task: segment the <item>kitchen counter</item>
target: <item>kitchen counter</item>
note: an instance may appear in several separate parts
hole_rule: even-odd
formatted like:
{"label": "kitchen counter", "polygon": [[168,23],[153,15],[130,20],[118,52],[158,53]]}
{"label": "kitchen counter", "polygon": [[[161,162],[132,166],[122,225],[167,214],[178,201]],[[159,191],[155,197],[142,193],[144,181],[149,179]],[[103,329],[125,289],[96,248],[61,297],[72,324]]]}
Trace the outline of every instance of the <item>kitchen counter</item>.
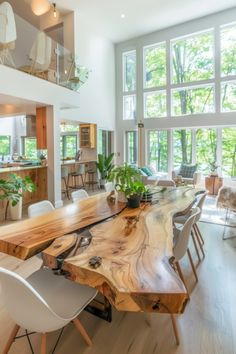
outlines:
{"label": "kitchen counter", "polygon": [[39,166],[27,165],[29,166],[21,167],[22,166],[7,167],[1,168],[0,166],[0,173],[15,173],[13,172],[17,173],[21,171],[31,170],[34,169],[38,169],[45,168],[48,166],[37,165]]}
{"label": "kitchen counter", "polygon": [[78,160],[80,161],[72,160],[67,160],[61,161],[61,166],[73,165],[77,164],[81,164],[92,163],[96,162],[95,158],[94,160]]}

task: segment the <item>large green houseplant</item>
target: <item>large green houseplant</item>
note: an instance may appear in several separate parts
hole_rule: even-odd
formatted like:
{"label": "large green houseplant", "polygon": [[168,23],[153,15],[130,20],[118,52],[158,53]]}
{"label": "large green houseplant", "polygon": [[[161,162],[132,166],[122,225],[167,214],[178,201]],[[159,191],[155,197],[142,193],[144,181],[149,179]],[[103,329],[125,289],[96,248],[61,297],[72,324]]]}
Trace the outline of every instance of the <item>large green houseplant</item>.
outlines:
{"label": "large green houseplant", "polygon": [[7,217],[7,213],[9,205],[10,203],[10,206],[14,207],[18,206],[20,209],[19,217],[16,219],[20,218],[22,210],[22,193],[26,191],[31,192],[35,191],[36,187],[32,180],[31,180],[29,176],[22,178],[18,175],[14,174],[10,174],[9,179],[5,180],[4,179],[0,179],[0,200],[5,200],[7,201],[5,211],[5,220]]}
{"label": "large green houseplant", "polygon": [[113,168],[114,167],[113,162],[114,153],[112,153],[107,157],[102,154],[98,154],[98,162],[96,162],[97,168],[100,174],[100,186],[102,186],[103,187],[106,181],[109,177],[110,173]]}
{"label": "large green houseplant", "polygon": [[139,206],[141,197],[142,195],[147,189],[141,180],[141,173],[136,167],[128,165],[127,163],[113,168],[110,174],[109,180],[114,183],[116,189],[120,195],[118,197],[119,200],[122,201],[128,200],[128,206],[135,207]]}

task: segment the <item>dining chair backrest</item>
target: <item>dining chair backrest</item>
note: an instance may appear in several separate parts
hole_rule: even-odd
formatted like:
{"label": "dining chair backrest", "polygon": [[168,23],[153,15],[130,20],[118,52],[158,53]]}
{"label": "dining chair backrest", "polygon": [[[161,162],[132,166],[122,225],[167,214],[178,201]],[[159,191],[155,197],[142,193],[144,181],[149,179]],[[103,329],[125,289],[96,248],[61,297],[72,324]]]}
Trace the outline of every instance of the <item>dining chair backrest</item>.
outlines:
{"label": "dining chair backrest", "polygon": [[38,33],[29,55],[30,59],[33,61],[33,65],[34,69],[39,70],[46,70],[49,68],[51,61],[52,42],[51,38],[46,35],[42,30]]}
{"label": "dining chair backrest", "polygon": [[196,207],[199,207],[201,212],[200,213],[197,217],[196,216],[195,222],[198,222],[200,219],[202,211],[203,205],[205,201],[206,197],[208,193],[206,192],[204,192],[204,193],[200,195],[198,200],[196,204]]}
{"label": "dining chair backrest", "polygon": [[43,200],[43,201],[38,202],[30,205],[28,208],[28,216],[29,218],[42,215],[52,211],[55,210],[55,209],[51,202],[47,200]]}
{"label": "dining chair backrest", "polygon": [[40,294],[24,279],[20,275],[0,267],[0,274],[1,294],[4,304],[12,319],[20,326],[29,330],[43,333],[53,331],[60,328],[68,323],[68,321],[62,318],[55,313]]}
{"label": "dining chair backrest", "polygon": [[104,187],[106,192],[110,192],[114,190],[114,186],[113,182],[106,182],[104,185]]}
{"label": "dining chair backrest", "polygon": [[77,190],[71,193],[71,197],[73,202],[75,202],[85,199],[89,197],[88,193],[85,190],[81,189],[79,190]]}
{"label": "dining chair backrest", "polygon": [[16,31],[16,27],[14,13],[11,5],[7,2],[4,2],[0,4],[0,44],[2,45],[6,45],[11,44],[16,40],[17,36]]}
{"label": "dining chair backrest", "polygon": [[157,186],[168,187],[175,187],[176,185],[174,181],[172,180],[158,180],[157,182]]}
{"label": "dining chair backrest", "polygon": [[173,248],[173,252],[174,256],[177,261],[181,259],[185,254],[188,248],[189,238],[191,234],[192,227],[195,221],[195,220],[201,212],[200,208],[196,207],[191,210],[191,214],[190,215],[184,224],[183,228],[181,230],[178,235],[178,237]]}
{"label": "dining chair backrest", "polygon": [[68,177],[69,173],[68,167],[64,166],[62,166],[61,169],[61,178],[65,178]]}

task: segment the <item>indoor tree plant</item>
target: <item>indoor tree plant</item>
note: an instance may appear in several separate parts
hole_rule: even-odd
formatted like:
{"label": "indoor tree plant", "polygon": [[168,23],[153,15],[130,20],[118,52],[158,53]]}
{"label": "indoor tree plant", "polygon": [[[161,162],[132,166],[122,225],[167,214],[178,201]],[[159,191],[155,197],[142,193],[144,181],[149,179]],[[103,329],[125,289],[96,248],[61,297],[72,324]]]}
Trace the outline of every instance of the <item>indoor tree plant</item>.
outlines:
{"label": "indoor tree plant", "polygon": [[112,153],[107,157],[102,154],[98,154],[98,162],[96,162],[96,165],[98,170],[100,174],[100,186],[103,187],[106,181],[109,177],[110,173],[113,168],[114,167],[113,162],[114,153]]}
{"label": "indoor tree plant", "polygon": [[9,205],[10,205],[11,217],[12,220],[17,220],[21,218],[22,214],[22,193],[26,191],[31,192],[36,191],[36,185],[34,184],[29,176],[22,178],[16,174],[10,174],[9,179],[7,180],[0,179],[0,200],[6,200],[7,202],[5,212],[5,219],[7,218],[7,214]]}

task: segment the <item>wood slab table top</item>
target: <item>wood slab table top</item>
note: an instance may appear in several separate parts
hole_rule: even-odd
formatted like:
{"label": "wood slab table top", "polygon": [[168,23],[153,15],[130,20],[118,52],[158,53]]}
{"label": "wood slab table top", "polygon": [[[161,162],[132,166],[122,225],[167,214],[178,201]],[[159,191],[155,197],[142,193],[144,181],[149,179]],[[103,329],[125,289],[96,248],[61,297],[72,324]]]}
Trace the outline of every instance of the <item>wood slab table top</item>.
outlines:
{"label": "wood slab table top", "polygon": [[0,226],[0,252],[8,254],[24,260],[38,253],[49,245],[55,239],[59,237],[104,220],[117,214],[125,208],[125,204],[117,202],[113,203],[107,200],[108,193],[103,193],[88,198],[82,201],[74,203],[53,211],[47,214],[4,226]]}
{"label": "wood slab table top", "polygon": [[[83,252],[77,246],[63,258],[62,270],[66,272],[69,279],[98,289],[116,309],[124,311],[138,311],[168,313],[183,313],[188,296],[185,287],[169,261],[173,255],[172,251],[173,245],[173,232],[172,219],[174,215],[188,209],[194,202],[197,194],[203,192],[203,190],[185,187],[179,188],[168,188],[158,196],[158,204],[143,203],[140,208],[132,209],[126,208],[114,218],[105,222],[98,224],[90,229],[92,237],[90,245]],[[76,245],[76,235],[68,235],[58,239],[47,249],[43,253],[45,264],[53,268],[57,262],[57,258],[60,254],[64,254],[72,245]],[[94,256],[101,257],[101,265],[95,269],[89,265],[89,260]]]}

